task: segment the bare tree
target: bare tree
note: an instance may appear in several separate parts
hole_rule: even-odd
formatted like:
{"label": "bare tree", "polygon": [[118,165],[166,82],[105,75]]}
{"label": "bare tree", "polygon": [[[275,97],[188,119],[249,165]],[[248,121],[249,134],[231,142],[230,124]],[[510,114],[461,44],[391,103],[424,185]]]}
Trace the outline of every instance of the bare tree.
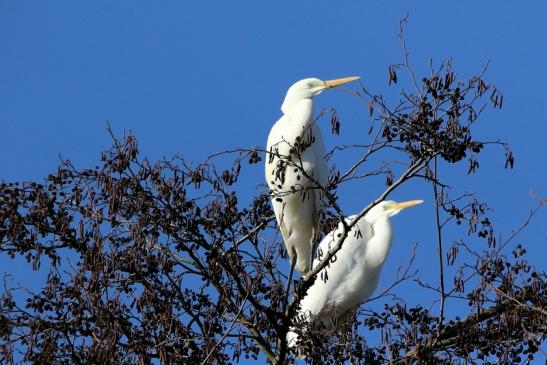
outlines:
{"label": "bare tree", "polygon": [[[12,364],[22,361],[40,364],[63,363],[158,363],[227,364],[263,356],[272,364],[293,363],[295,355],[288,350],[285,338],[290,325],[303,329],[301,345],[308,363],[474,363],[479,362],[516,363],[532,361],[545,337],[547,318],[547,274],[527,264],[525,247],[513,241],[545,204],[544,199],[508,237],[498,237],[488,216],[488,206],[474,194],[451,189],[437,168],[442,164],[468,164],[467,175],[479,168],[479,153],[489,145],[502,147],[506,168],[513,168],[514,158],[506,142],[477,140],[472,132],[484,111],[503,107],[503,95],[485,79],[486,67],[469,80],[459,80],[449,59],[435,68],[431,62],[430,75],[419,80],[410,66],[401,27],[399,37],[403,51],[403,63],[388,67],[388,84],[399,86],[401,74],[407,77],[409,87],[401,89],[396,104],[364,86],[352,94],[371,112],[368,144],[336,146],[327,157],[343,152],[355,161],[345,172],[333,168],[327,186],[313,186],[325,194],[329,207],[321,222],[323,234],[342,221],[346,231],[306,279],[288,281],[287,274],[279,265],[286,257],[265,189],[247,205],[240,203],[239,180],[242,174],[255,174],[269,156],[259,147],[217,153],[196,166],[179,156],[154,163],[140,156],[136,139],[131,133],[119,139],[112,133],[113,147],[102,153],[99,167],[81,170],[66,159],[44,182],[0,183],[0,254],[24,257],[35,271],[43,265],[49,271],[42,290],[35,292],[13,285],[13,278],[5,275],[0,300],[0,363]],[[439,277],[418,283],[438,295],[439,307],[408,306],[403,299],[387,295],[392,287],[415,277],[411,260],[401,269],[392,285],[373,299],[386,301],[384,311],[375,312],[362,305],[343,328],[328,330],[297,322],[294,317],[299,303],[315,280],[328,280],[317,275],[336,255],[353,224],[342,220],[346,215],[336,201],[348,181],[384,175],[387,189],[359,213],[359,217],[411,179],[430,185],[435,201]],[[451,225],[460,226],[468,237],[455,243],[445,230]],[[333,133],[339,133],[341,123],[334,110],[324,110],[319,118],[330,116]],[[448,308],[448,299],[468,303],[470,311],[462,314]],[[379,331],[382,341],[369,344],[362,335],[367,331]],[[303,170],[301,164],[285,157],[287,167]],[[446,266],[457,266],[456,275],[448,275]],[[300,154],[307,146],[303,142],[293,150]]]}

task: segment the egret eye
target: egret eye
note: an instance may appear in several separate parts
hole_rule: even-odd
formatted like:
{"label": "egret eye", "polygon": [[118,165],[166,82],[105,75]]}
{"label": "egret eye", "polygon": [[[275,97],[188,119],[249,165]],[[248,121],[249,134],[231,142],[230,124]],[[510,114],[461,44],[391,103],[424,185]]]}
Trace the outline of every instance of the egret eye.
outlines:
{"label": "egret eye", "polygon": [[309,87],[307,88],[311,88],[310,89],[314,87],[315,86],[314,82],[308,82],[307,86]]}

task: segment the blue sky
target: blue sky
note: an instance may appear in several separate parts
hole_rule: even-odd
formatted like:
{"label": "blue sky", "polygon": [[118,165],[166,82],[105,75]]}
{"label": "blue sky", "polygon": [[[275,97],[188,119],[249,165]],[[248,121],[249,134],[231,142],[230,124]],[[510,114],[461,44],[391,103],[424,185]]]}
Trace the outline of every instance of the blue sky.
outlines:
{"label": "blue sky", "polygon": [[[270,126],[280,115],[279,109],[288,85],[304,77],[332,78],[359,74],[369,89],[396,97],[399,89],[387,86],[387,65],[401,62],[401,52],[396,36],[399,18],[407,12],[411,15],[405,33],[417,75],[426,75],[428,59],[438,62],[450,56],[460,77],[473,76],[491,59],[487,79],[495,82],[505,96],[502,111],[487,111],[481,120],[477,135],[508,141],[517,159],[514,171],[503,170],[503,151],[494,148],[480,155],[481,167],[471,179],[451,181],[457,191],[474,191],[494,209],[494,225],[504,237],[521,222],[538,200],[530,192],[545,197],[547,163],[545,144],[547,129],[544,87],[547,83],[547,5],[544,1],[510,2],[482,1],[439,2],[289,1],[263,2],[252,1],[148,2],[0,1],[0,172],[0,180],[39,180],[57,167],[60,154],[81,167],[95,166],[100,152],[111,143],[105,129],[108,120],[117,134],[130,129],[137,137],[143,154],[154,160],[179,153],[197,163],[207,155],[232,147],[264,146]],[[423,278],[436,274],[431,255],[434,245],[431,187],[415,183],[392,195],[397,200],[424,198],[427,204],[394,218],[396,240],[382,279],[386,285],[398,263],[406,259],[412,243],[419,243],[416,264]],[[316,109],[335,106],[342,121],[342,135],[326,137],[327,149],[339,143],[366,143],[370,118],[357,100],[339,92],[328,92],[317,98]],[[527,244],[534,263],[545,270],[545,210],[518,240]],[[379,181],[376,186],[353,184],[340,192],[343,205],[351,215],[379,194],[383,186]],[[261,165],[251,170],[243,188],[253,193],[263,178]],[[410,284],[398,293],[416,304],[424,300]],[[12,273],[24,269],[1,256],[0,265]],[[440,170],[451,174],[452,166],[442,166]]]}

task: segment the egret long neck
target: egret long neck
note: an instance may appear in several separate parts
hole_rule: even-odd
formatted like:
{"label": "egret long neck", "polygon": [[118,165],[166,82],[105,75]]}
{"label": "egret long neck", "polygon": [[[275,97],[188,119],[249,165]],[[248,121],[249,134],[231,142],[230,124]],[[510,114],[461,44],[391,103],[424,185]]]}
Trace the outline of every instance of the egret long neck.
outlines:
{"label": "egret long neck", "polygon": [[296,97],[292,95],[287,95],[281,107],[281,111],[285,114],[287,114],[291,112],[295,108],[304,106],[313,110],[313,100],[312,98],[308,98]]}
{"label": "egret long neck", "polygon": [[387,257],[392,243],[392,231],[389,219],[382,217],[373,224],[374,236],[367,244],[367,260],[370,265],[382,265]]}

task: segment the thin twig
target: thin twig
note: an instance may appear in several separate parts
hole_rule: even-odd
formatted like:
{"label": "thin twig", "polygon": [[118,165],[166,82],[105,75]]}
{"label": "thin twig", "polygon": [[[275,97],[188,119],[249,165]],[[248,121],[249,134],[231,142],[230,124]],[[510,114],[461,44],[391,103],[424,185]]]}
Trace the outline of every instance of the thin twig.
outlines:
{"label": "thin twig", "polygon": [[435,156],[434,160],[434,166],[433,189],[435,200],[435,213],[437,233],[437,237],[439,264],[440,286],[440,314],[439,318],[440,326],[442,328],[444,320],[445,294],[444,272],[443,259],[442,236],[442,228],[440,220],[440,206],[442,202],[442,196],[439,194],[436,183],[438,175],[438,171],[437,156]]}

